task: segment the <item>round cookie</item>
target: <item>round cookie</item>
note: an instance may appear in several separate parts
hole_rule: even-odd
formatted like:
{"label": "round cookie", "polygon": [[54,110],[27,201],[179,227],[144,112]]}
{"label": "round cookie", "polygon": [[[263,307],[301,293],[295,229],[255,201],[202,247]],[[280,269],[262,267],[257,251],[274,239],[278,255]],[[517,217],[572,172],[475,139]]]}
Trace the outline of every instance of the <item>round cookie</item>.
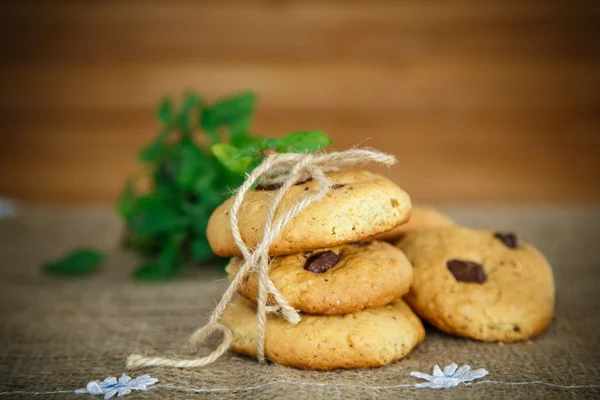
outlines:
{"label": "round cookie", "polygon": [[[404,254],[400,250],[388,243],[373,241],[338,246],[330,249],[325,249],[274,258],[271,264],[270,278],[292,307],[308,313],[329,315],[352,313],[363,309],[382,306],[405,295],[409,290],[412,283],[412,267]],[[251,273],[242,282],[238,290],[239,294],[255,302],[258,291],[258,280],[255,274]],[[331,252],[336,254],[331,257],[338,262],[329,262],[325,272],[317,273],[305,269],[305,265],[313,265],[310,260],[315,260],[319,257],[325,257]],[[226,268],[231,280],[236,273],[240,263],[240,259],[234,258]]]}
{"label": "round cookie", "polygon": [[551,268],[544,256],[532,246],[518,241],[515,235],[456,227],[449,227],[413,233],[398,243],[414,267],[414,283],[405,299],[421,317],[445,332],[485,341],[514,341],[528,339],[541,333],[551,322],[554,311],[554,282]]}
{"label": "round cookie", "polygon": [[451,226],[455,225],[455,221],[443,214],[439,211],[431,207],[418,205],[411,208],[410,218],[407,223],[402,224],[389,231],[379,234],[371,239],[393,242],[403,237],[408,234],[413,232],[437,228],[447,226]]}
{"label": "round cookie", "polygon": [[[425,331],[421,321],[403,301],[399,299],[390,304],[379,308],[365,310],[350,314],[329,316],[311,315],[303,315],[301,322],[294,326],[279,316],[270,314],[266,323],[265,350],[266,357],[277,363],[304,369],[319,370],[330,370],[338,368],[360,368],[386,365],[403,357],[414,347],[424,339]],[[256,317],[254,304],[245,299],[237,298],[225,312],[220,322],[230,328],[233,334],[232,351],[256,357]]]}
{"label": "round cookie", "polygon": [[[391,229],[407,220],[411,209],[411,203],[408,194],[384,177],[367,171],[342,171],[327,174],[332,182],[332,188],[322,200],[311,204],[288,223],[270,247],[270,255],[294,254],[304,251],[337,246],[341,244],[354,242]],[[262,239],[264,226],[276,188],[266,187],[273,190],[254,190],[247,193],[239,214],[240,233],[246,244],[253,248]],[[241,256],[240,252],[234,241],[229,220],[233,198],[230,198],[217,208],[211,216],[207,228],[207,236],[212,249],[218,256]],[[315,180],[297,184],[283,197],[275,216],[276,220],[307,194],[318,186]]]}

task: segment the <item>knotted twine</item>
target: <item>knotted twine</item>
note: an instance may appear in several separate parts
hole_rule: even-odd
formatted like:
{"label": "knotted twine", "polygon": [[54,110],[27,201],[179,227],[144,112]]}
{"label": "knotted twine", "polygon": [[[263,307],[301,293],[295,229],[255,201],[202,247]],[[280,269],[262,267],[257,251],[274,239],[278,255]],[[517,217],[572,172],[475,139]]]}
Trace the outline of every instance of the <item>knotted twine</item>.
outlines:
{"label": "knotted twine", "polygon": [[[229,305],[244,277],[251,271],[257,275],[259,284],[257,302],[257,359],[262,363],[265,359],[265,326],[268,312],[278,312],[289,322],[294,325],[302,321],[299,312],[289,305],[269,277],[270,268],[269,249],[271,245],[290,220],[311,204],[324,198],[333,185],[325,173],[363,164],[374,163],[390,166],[396,163],[395,157],[378,151],[363,149],[354,149],[346,151],[323,154],[272,153],[252,172],[236,193],[230,212],[230,221],[233,238],[243,257],[242,263],[229,286],[209,318],[207,324],[194,332],[189,340],[191,346],[196,349],[212,334],[217,331],[222,331],[224,336],[217,348],[206,356],[194,359],[180,360],[158,357],[147,357],[136,354],[129,355],[126,368],[131,369],[154,366],[163,366],[179,368],[203,367],[216,361],[231,346],[232,330],[218,322]],[[238,217],[244,198],[255,182],[265,185],[276,184],[280,187],[270,206],[261,241],[252,249],[247,246],[240,233]],[[275,215],[282,199],[298,181],[302,181],[313,178],[317,183],[316,189],[309,192],[275,221]],[[275,306],[266,306],[269,295]]]}

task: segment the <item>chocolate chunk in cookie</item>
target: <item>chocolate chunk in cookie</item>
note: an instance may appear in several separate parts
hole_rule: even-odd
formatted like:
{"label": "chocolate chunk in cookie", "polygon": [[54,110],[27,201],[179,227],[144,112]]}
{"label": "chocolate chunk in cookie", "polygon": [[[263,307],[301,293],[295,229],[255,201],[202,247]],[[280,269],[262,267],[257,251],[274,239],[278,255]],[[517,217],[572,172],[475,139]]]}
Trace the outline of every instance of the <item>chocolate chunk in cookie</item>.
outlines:
{"label": "chocolate chunk in cookie", "polygon": [[325,272],[337,264],[340,258],[335,252],[330,250],[314,254],[307,259],[303,269],[319,274]]}
{"label": "chocolate chunk in cookie", "polygon": [[469,261],[459,260],[454,259],[447,262],[447,266],[450,271],[456,279],[458,281],[463,282],[467,282],[484,283],[486,280],[486,275],[481,265],[477,263]]}
{"label": "chocolate chunk in cookie", "polygon": [[[258,185],[256,186],[256,190],[265,191],[271,191],[280,189],[283,185],[283,182],[279,183],[264,185]],[[303,184],[309,182],[313,180],[313,178],[312,177],[297,182],[294,184],[295,186]]]}
{"label": "chocolate chunk in cookie", "polygon": [[277,183],[273,184],[263,185],[258,185],[256,186],[256,190],[265,191],[272,191],[280,189],[283,185],[283,183]]}
{"label": "chocolate chunk in cookie", "polygon": [[518,241],[516,234],[512,233],[506,233],[496,232],[494,236],[496,238],[500,240],[508,247],[512,249],[514,249],[518,247],[519,246]]}

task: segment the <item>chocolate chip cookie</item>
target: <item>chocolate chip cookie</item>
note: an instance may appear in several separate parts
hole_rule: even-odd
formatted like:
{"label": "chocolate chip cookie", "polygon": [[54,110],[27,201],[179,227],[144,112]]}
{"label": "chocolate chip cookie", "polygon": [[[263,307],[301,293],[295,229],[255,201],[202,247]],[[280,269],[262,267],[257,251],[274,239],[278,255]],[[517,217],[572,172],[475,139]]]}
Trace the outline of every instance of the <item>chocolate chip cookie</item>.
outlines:
{"label": "chocolate chip cookie", "polygon": [[[313,370],[330,370],[340,368],[358,368],[382,366],[402,358],[424,339],[425,331],[420,320],[404,302],[399,299],[385,306],[343,315],[322,316],[304,314],[300,323],[294,326],[279,316],[270,314],[266,324],[265,354],[270,360],[284,365]],[[256,357],[256,317],[254,304],[243,298],[237,298],[225,312],[221,321],[233,332],[232,351]]]}
{"label": "chocolate chip cookie", "polygon": [[[371,241],[373,242],[361,242],[291,255],[274,257],[271,264],[270,278],[293,308],[312,314],[344,314],[358,311],[366,308],[382,306],[407,294],[412,283],[412,267],[402,251],[385,242]],[[255,302],[258,291],[258,280],[255,274],[251,273],[243,281],[237,293]],[[231,279],[237,271],[240,259],[233,259],[227,268]]]}
{"label": "chocolate chip cookie", "polygon": [[485,341],[513,341],[531,338],[541,333],[553,319],[555,296],[555,287],[551,268],[544,256],[532,246],[519,240],[517,236],[511,233],[495,232],[454,227],[447,227],[410,234],[398,243],[414,267],[414,283],[405,299],[421,317],[445,332]]}
{"label": "chocolate chip cookie", "polygon": [[402,224],[391,230],[375,236],[373,239],[394,242],[410,233],[424,230],[437,228],[447,226],[452,226],[456,224],[452,219],[434,208],[426,206],[414,205],[411,211],[410,218],[407,223]]}
{"label": "chocolate chip cookie", "polygon": [[[407,220],[411,209],[411,202],[408,194],[384,177],[367,171],[342,171],[327,174],[332,182],[332,187],[323,200],[311,204],[288,223],[270,247],[270,255],[280,255],[300,253],[304,251],[332,247],[360,240],[373,235],[390,230]],[[259,187],[246,195],[239,214],[239,225],[241,234],[246,244],[253,248],[262,238],[264,226],[274,194],[280,188],[275,187]],[[230,219],[230,211],[233,201],[231,197],[214,211],[208,223],[207,235],[212,251],[221,256],[239,256],[240,252],[235,243],[231,232]],[[290,208],[306,195],[315,189],[318,184],[314,181],[305,181],[294,186],[283,198],[276,213],[275,220],[287,212]]]}

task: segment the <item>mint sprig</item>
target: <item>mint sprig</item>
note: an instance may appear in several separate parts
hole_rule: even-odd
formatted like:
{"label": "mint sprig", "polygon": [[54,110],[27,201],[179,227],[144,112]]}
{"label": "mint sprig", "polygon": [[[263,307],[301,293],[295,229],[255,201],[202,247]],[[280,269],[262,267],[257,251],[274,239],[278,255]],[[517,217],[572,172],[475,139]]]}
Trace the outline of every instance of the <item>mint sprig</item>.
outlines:
{"label": "mint sprig", "polygon": [[103,260],[104,256],[99,252],[93,249],[84,248],[82,249],[75,250],[62,257],[51,262],[46,263],[43,267],[47,274],[58,276],[80,276],[87,275],[95,271]]}
{"label": "mint sprig", "polygon": [[288,134],[282,138],[270,138],[250,143],[243,147],[236,147],[235,145],[226,143],[219,143],[212,146],[212,151],[219,161],[230,170],[239,174],[246,174],[251,172],[262,160],[267,150],[273,150],[280,153],[313,153],[322,150],[330,144],[331,140],[327,135],[320,131],[309,131],[307,132],[299,131]]}
{"label": "mint sprig", "polygon": [[[183,265],[210,262],[224,263],[212,253],[206,237],[206,229],[210,215],[243,181],[245,175],[257,167],[269,151],[310,153],[322,150],[331,143],[331,139],[321,131],[293,132],[283,137],[262,139],[249,131],[257,98],[253,92],[245,91],[208,104],[201,96],[192,92],[184,94],[178,107],[171,98],[162,99],[156,110],[156,116],[162,126],[155,138],[139,152],[139,158],[145,167],[144,172],[150,180],[150,190],[139,191],[136,177],[127,181],[117,202],[117,210],[127,227],[123,246],[142,255],[145,260],[132,274],[136,280],[152,282],[167,280],[181,272]],[[83,275],[93,272],[102,261],[102,254],[88,249],[82,249],[47,265],[45,271],[55,275],[66,276]]]}

